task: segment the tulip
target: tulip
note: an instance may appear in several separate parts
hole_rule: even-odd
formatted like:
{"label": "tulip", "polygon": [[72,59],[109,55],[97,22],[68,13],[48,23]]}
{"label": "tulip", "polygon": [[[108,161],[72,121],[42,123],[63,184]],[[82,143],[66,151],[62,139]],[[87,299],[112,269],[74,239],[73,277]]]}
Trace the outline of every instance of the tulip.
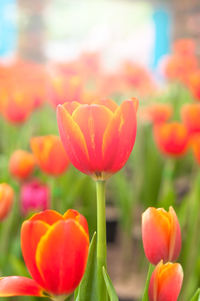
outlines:
{"label": "tulip", "polygon": [[143,109],[142,116],[145,120],[153,123],[154,124],[158,124],[163,123],[169,120],[173,113],[173,109],[171,105],[166,103],[167,104],[162,104],[156,103],[158,104],[153,104]]}
{"label": "tulip", "polygon": [[67,156],[63,146],[58,136],[50,135],[47,136],[33,137],[30,142],[33,153],[35,156],[38,164],[41,169],[45,172],[51,175],[57,176],[65,172],[69,165],[69,160]]}
{"label": "tulip", "polygon": [[48,186],[40,183],[39,181],[34,179],[32,181],[24,183],[21,187],[20,195],[21,203],[21,208],[22,214],[26,215],[30,212],[34,210],[38,211],[47,209],[49,207],[50,199],[50,191]]}
{"label": "tulip", "polygon": [[199,69],[195,71],[190,74],[188,80],[187,85],[191,92],[194,98],[199,101],[200,99],[200,69]]}
{"label": "tulip", "polygon": [[161,208],[157,209],[152,207],[150,207],[143,213],[142,218],[142,235],[143,243],[145,254],[148,259],[151,263],[155,265],[162,260],[165,262],[170,261],[174,261],[178,258],[181,248],[181,234],[180,227],[174,208],[170,207],[168,212]]}
{"label": "tulip", "polygon": [[176,122],[171,122],[169,123],[165,123],[158,125],[157,124],[154,128],[154,135],[155,141],[158,147],[163,154],[176,157],[176,156],[180,156],[184,154],[187,151],[189,138],[188,132],[184,124],[183,124]]}
{"label": "tulip", "polygon": [[19,179],[25,179],[29,177],[32,173],[35,166],[35,157],[30,153],[26,151],[22,150],[18,149],[20,150],[16,150],[11,156],[9,163],[9,169],[11,174],[15,177]]}
{"label": "tulip", "polygon": [[181,265],[178,263],[171,263],[169,262],[165,264],[161,261],[156,267],[152,275],[150,280],[148,293],[149,297],[149,301],[177,301],[182,286],[183,278],[183,271]]}
{"label": "tulip", "polygon": [[198,103],[195,103],[191,104],[184,104],[181,110],[181,114],[183,122],[188,130],[189,134],[191,134],[200,133],[200,104]]}
{"label": "tulip", "polygon": [[134,98],[133,99],[124,101],[119,107],[113,100],[108,100],[100,101],[95,104],[87,105],[82,105],[76,102],[66,103],[57,107],[57,117],[60,135],[64,146],[68,156],[73,165],[82,172],[91,176],[96,180],[104,180],[122,168],[128,159],[134,145],[136,136],[136,114],[138,101]]}
{"label": "tulip", "polygon": [[68,210],[63,216],[52,210],[46,210],[46,211],[36,214],[22,224],[21,233],[21,245],[23,257],[27,267],[33,279],[17,276],[13,276],[0,278],[0,297],[25,295],[44,296],[48,294],[52,300],[63,300],[74,291],[80,282],[84,273],[87,261],[89,242],[88,228],[86,219],[75,210]]}
{"label": "tulip", "polygon": [[7,216],[11,210],[13,203],[14,196],[14,192],[11,186],[6,183],[1,183],[0,186],[0,221],[7,217]]}

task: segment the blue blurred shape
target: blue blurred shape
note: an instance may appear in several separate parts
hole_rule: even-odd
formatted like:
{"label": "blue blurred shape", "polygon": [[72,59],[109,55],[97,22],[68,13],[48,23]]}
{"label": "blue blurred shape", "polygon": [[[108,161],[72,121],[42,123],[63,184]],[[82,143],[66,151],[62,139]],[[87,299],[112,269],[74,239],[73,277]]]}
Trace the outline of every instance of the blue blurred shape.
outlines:
{"label": "blue blurred shape", "polygon": [[16,18],[17,20],[17,9],[16,0],[0,0],[0,56],[6,56],[14,53],[16,49],[17,31]]}
{"label": "blue blurred shape", "polygon": [[169,11],[164,7],[160,8],[158,8],[154,11],[153,15],[153,19],[155,27],[155,45],[153,59],[153,69],[155,69],[156,68],[158,63],[162,56],[168,54],[170,51],[170,41],[171,23],[171,19]]}

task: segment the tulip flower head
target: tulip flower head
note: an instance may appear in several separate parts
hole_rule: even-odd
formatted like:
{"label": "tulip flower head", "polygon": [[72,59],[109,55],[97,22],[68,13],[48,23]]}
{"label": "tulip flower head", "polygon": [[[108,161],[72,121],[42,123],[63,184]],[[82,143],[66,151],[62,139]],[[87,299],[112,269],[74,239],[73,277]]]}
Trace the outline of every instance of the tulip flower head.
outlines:
{"label": "tulip flower head", "polygon": [[181,114],[183,122],[188,130],[189,134],[191,135],[196,133],[200,133],[200,104],[199,103],[195,103],[191,104],[184,104],[181,110]]}
{"label": "tulip flower head", "polygon": [[158,125],[157,124],[154,128],[154,135],[155,141],[160,151],[165,155],[175,157],[179,156],[184,155],[187,150],[188,146],[189,137],[187,129],[184,124],[183,124],[176,122],[168,122],[170,123],[165,123]]}
{"label": "tulip flower head", "polygon": [[156,267],[152,275],[150,280],[148,293],[149,297],[149,301],[177,301],[182,286],[183,278],[183,271],[181,265],[178,263],[171,263],[169,262],[165,264],[161,261]]}
{"label": "tulip flower head", "polygon": [[142,218],[142,235],[144,251],[146,256],[151,263],[155,265],[162,260],[165,262],[171,261],[175,261],[178,257],[181,249],[181,232],[179,222],[174,210],[171,206],[168,212],[161,208],[157,209],[152,207],[150,207],[143,213]]}
{"label": "tulip flower head", "polygon": [[30,153],[26,151],[22,150],[16,150],[11,156],[9,163],[9,169],[11,174],[15,177],[19,179],[25,179],[29,177],[32,173],[35,166],[35,157]]}
{"label": "tulip flower head", "polygon": [[134,98],[133,99],[124,101],[119,107],[113,100],[103,100],[90,105],[82,105],[76,102],[66,103],[57,107],[57,117],[60,135],[64,146],[68,156],[73,165],[82,172],[91,176],[96,180],[104,180],[122,168],[128,159],[134,145],[136,136],[136,114],[138,101]]}
{"label": "tulip flower head", "polygon": [[45,210],[49,207],[50,199],[50,191],[48,186],[44,184],[41,184],[38,180],[34,179],[34,180],[24,183],[21,187],[20,195],[21,203],[21,208],[22,214],[26,215],[31,212],[34,211],[38,211]]}
{"label": "tulip flower head", "polygon": [[153,123],[154,124],[159,124],[165,122],[169,120],[173,113],[173,109],[171,105],[170,104],[166,104],[162,103],[164,104],[154,104],[150,105],[145,108],[144,109],[142,113],[142,117],[144,117],[145,121],[148,121]]}
{"label": "tulip flower head", "polygon": [[17,276],[13,276],[0,278],[0,297],[16,296],[23,295],[44,296],[48,295],[53,300],[59,299],[59,296],[63,296],[62,300],[73,292],[80,282],[84,273],[87,261],[89,244],[89,239],[87,222],[85,218],[75,210],[68,210],[63,216],[52,210],[46,210],[46,211],[36,214],[22,224],[21,233],[21,245],[23,257],[27,267],[33,279]]}
{"label": "tulip flower head", "polygon": [[5,218],[6,218],[10,211],[12,207],[14,196],[14,192],[11,186],[6,183],[1,183],[0,186],[0,221],[1,221]]}
{"label": "tulip flower head", "polygon": [[65,172],[69,165],[69,160],[63,146],[59,137],[54,135],[46,135],[48,136],[33,137],[30,142],[33,153],[35,156],[38,164],[43,171],[51,175],[57,176]]}

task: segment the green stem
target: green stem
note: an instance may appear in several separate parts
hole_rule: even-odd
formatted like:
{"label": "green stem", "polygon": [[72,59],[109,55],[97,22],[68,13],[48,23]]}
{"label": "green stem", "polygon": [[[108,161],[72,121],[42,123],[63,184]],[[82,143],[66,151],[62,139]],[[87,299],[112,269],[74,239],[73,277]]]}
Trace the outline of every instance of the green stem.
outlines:
{"label": "green stem", "polygon": [[97,283],[98,297],[98,301],[99,301],[107,300],[107,293],[105,284],[103,276],[103,265],[106,269],[107,264],[106,260],[107,256],[106,237],[106,220],[105,199],[105,181],[98,181],[96,182],[97,202]]}
{"label": "green stem", "polygon": [[142,301],[147,301],[149,300],[148,295],[148,291],[150,279],[154,268],[155,267],[151,264],[149,264],[149,267],[146,281],[145,285],[144,292],[143,296]]}

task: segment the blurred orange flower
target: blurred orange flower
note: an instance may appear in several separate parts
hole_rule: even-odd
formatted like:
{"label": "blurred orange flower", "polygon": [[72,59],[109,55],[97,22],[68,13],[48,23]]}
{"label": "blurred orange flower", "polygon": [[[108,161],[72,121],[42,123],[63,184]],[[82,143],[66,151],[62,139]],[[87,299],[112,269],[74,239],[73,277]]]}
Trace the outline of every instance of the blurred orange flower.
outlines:
{"label": "blurred orange flower", "polygon": [[54,301],[56,296],[67,296],[71,294],[79,284],[84,273],[87,261],[89,242],[88,228],[86,219],[75,210],[68,210],[63,216],[52,210],[48,210],[34,215],[22,224],[21,233],[21,247],[25,263],[33,279],[17,276],[4,277],[0,278],[0,296],[3,297],[24,295],[45,296],[44,292],[50,295]]}
{"label": "blurred orange flower", "polygon": [[5,218],[6,218],[10,211],[12,207],[14,196],[14,192],[11,186],[6,183],[1,183],[0,186],[0,221],[1,221]]}
{"label": "blurred orange flower", "polygon": [[52,175],[56,176],[61,174],[65,172],[68,167],[70,163],[64,148],[59,137],[54,135],[46,135],[48,136],[43,136],[35,137],[31,138],[30,144],[34,155],[40,168],[45,172]]}
{"label": "blurred orange flower", "polygon": [[74,102],[58,106],[57,111],[57,118],[61,139],[72,164],[82,172],[91,175],[94,179],[101,180],[107,178],[122,168],[125,164],[129,157],[135,142],[137,125],[136,118],[137,107],[138,103],[137,99],[133,98],[125,101],[119,106],[112,100],[106,99],[90,105],[84,105]]}
{"label": "blurred orange flower", "polygon": [[157,124],[165,122],[169,120],[173,113],[173,108],[171,104],[157,103],[144,107],[142,110],[141,115],[143,121],[147,121],[153,123],[153,124]]}
{"label": "blurred orange flower", "polygon": [[9,162],[9,169],[11,174],[15,177],[19,179],[25,179],[29,177],[32,173],[35,166],[35,157],[29,152],[22,150],[18,149],[20,150],[16,150],[11,156]]}
{"label": "blurred orange flower", "polygon": [[186,152],[188,147],[189,137],[187,129],[184,124],[177,122],[170,122],[168,123],[163,123],[154,127],[154,135],[155,141],[159,149],[163,154],[176,157],[182,155]]}
{"label": "blurred orange flower", "polygon": [[195,103],[191,104],[186,104],[182,106],[181,111],[181,115],[183,122],[188,130],[189,134],[191,134],[200,133],[200,104],[198,103]]}

